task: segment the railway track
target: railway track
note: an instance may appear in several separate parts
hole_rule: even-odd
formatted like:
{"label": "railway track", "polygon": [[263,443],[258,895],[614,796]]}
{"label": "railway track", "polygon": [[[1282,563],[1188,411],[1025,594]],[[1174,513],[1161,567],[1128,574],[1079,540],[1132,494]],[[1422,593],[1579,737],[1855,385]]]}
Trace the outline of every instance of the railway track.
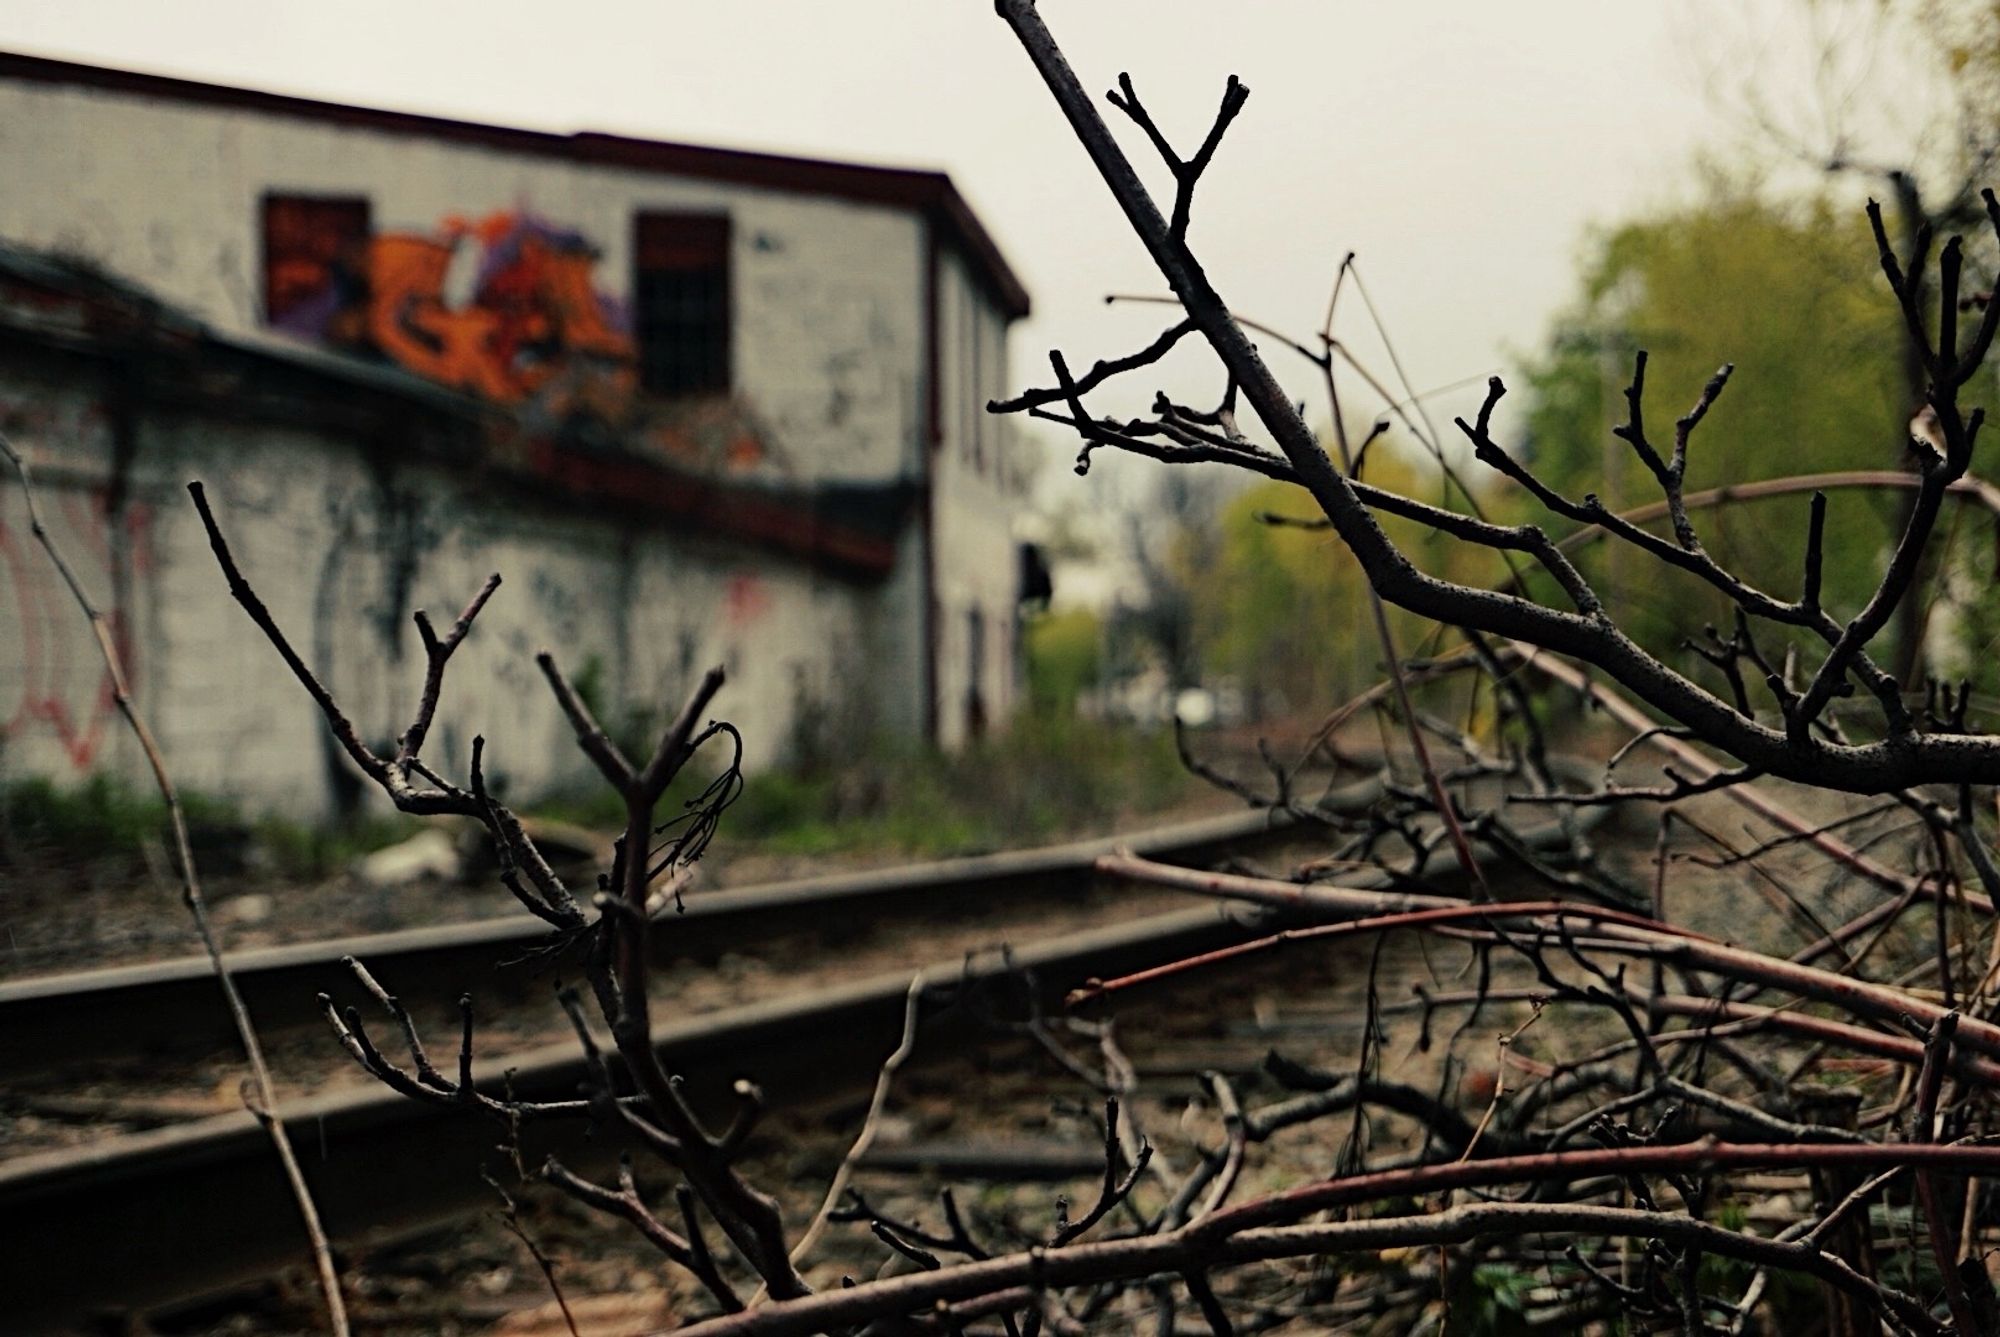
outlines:
{"label": "railway track", "polygon": [[[31,1224],[31,1246],[0,1250],[0,1286],[11,1330],[38,1331],[98,1311],[142,1311],[227,1291],[289,1265],[301,1254],[295,1210],[254,1116],[240,1111],[0,1161],[0,1220]],[[1116,848],[1197,864],[1283,829],[1255,813],[1066,846],[722,892],[690,900],[687,913],[662,922],[657,953],[706,961],[811,920],[838,939],[843,925],[897,916],[935,924],[1007,900],[1050,902],[1090,890],[1095,858]],[[493,1201],[478,1173],[494,1139],[467,1129],[465,1115],[410,1101],[370,1082],[306,1094],[280,1107],[332,1235],[339,1241],[379,1240],[416,1233]],[[735,1079],[753,1075],[775,1106],[838,1095],[869,1082],[899,1033],[912,970],[906,961],[894,970],[724,1008],[656,1026],[658,1045],[697,1103],[722,1106]],[[227,1029],[215,1019],[214,982],[199,963],[170,962],[0,985],[0,1069],[12,1074],[88,1054],[167,1063],[209,1047]],[[343,957],[358,956],[394,991],[454,995],[461,981],[476,976],[490,995],[547,989],[536,969],[494,970],[494,960],[522,956],[547,937],[541,921],[524,919],[266,950],[231,958],[238,979],[265,1029],[319,1024],[314,995],[354,996]],[[925,963],[925,973],[957,1001],[927,1012],[922,1044],[930,1052],[963,1052],[991,1033],[984,1010],[971,1002],[985,990],[1006,990],[1018,1008],[1024,967],[1047,1005],[1085,979],[1223,945],[1263,930],[1269,919],[1201,904],[1019,945],[1007,960],[994,951]],[[573,1040],[516,1049],[476,1064],[480,1087],[529,1099],[573,1096],[585,1076]],[[586,1162],[594,1154],[582,1126],[529,1128],[519,1152],[531,1165],[553,1150]],[[1340,792],[1341,805],[1360,809],[1376,796],[1372,782]],[[328,1042],[324,1063],[340,1061]]]}
{"label": "railway track", "polygon": [[[775,931],[858,914],[948,919],[995,897],[1028,894],[1050,900],[1087,887],[1094,859],[1119,847],[1166,861],[1195,862],[1284,833],[1290,820],[1264,812],[1245,811],[1127,834],[1038,848],[780,882],[690,896],[684,911],[656,923],[656,956],[707,963]],[[132,1056],[163,1060],[235,1045],[235,1032],[220,1004],[212,968],[204,955],[0,982],[0,1074],[13,1074],[87,1055],[99,1061]],[[533,955],[550,937],[546,921],[524,914],[469,923],[338,938],[227,954],[228,967],[262,1031],[321,1025],[314,997],[352,985],[345,959],[360,959],[385,979],[423,980],[434,990],[470,990],[478,1002],[522,994],[544,980]],[[1341,789],[1326,804],[1333,811],[1359,811],[1381,794],[1380,783],[1370,780]]]}

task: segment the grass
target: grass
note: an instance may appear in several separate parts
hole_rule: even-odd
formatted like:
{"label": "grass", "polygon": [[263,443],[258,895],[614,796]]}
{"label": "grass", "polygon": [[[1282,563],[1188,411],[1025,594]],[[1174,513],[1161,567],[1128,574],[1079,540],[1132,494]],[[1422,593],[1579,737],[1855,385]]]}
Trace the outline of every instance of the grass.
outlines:
{"label": "grass", "polygon": [[[69,788],[38,777],[0,784],[0,866],[26,863],[137,867],[143,864],[147,842],[170,847],[166,806],[157,793],[100,772]],[[324,877],[370,851],[407,837],[417,824],[404,816],[366,817],[335,826],[312,825],[270,816],[249,820],[231,800],[197,793],[180,795],[198,868],[220,872],[262,865],[280,876],[299,879]]]}
{"label": "grass", "polygon": [[319,879],[346,868],[364,855],[411,837],[422,823],[401,813],[363,815],[337,826],[307,824],[270,816],[259,819],[251,829],[251,841],[277,873],[290,878]]}
{"label": "grass", "polygon": [[[1022,719],[1000,737],[946,755],[910,744],[878,743],[806,770],[775,770],[746,775],[742,793],[723,819],[721,837],[731,848],[781,856],[878,853],[924,858],[966,854],[1033,845],[1137,820],[1201,791],[1176,760],[1171,735],[1037,714]],[[149,842],[163,849],[168,843],[165,805],[150,791],[101,773],[67,788],[38,777],[0,784],[0,864],[141,869]],[[340,825],[310,824],[272,816],[250,818],[232,801],[199,794],[183,794],[198,865],[208,872],[267,871],[286,880],[318,879],[342,870],[363,854],[408,837],[418,823],[400,815],[366,815]],[[622,826],[622,805],[608,789],[600,786],[533,805],[532,812],[604,830]],[[707,782],[693,776],[662,805],[663,816]]]}
{"label": "grass", "polygon": [[[139,790],[111,776],[96,773],[75,787],[63,788],[44,778],[31,778],[0,786],[0,846],[11,855],[39,853],[74,858],[132,859],[139,857],[143,843],[164,837],[168,810],[156,793]],[[184,795],[182,803],[191,830],[235,821],[233,807],[200,796]]]}
{"label": "grass", "polygon": [[[1016,722],[1006,734],[949,755],[905,744],[879,743],[866,747],[844,764],[746,775],[743,792],[723,819],[720,838],[731,847],[784,856],[861,853],[940,857],[1032,845],[1094,830],[1170,805],[1202,789],[1179,766],[1170,734],[1032,715]],[[559,797],[535,806],[536,813],[601,828],[620,826],[623,810],[609,791]]]}

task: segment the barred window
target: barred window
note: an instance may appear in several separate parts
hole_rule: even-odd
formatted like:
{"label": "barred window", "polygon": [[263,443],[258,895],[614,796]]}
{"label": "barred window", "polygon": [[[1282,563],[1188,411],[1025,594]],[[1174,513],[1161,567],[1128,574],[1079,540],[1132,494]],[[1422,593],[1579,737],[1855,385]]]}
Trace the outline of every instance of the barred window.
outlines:
{"label": "barred window", "polygon": [[726,216],[645,212],[635,219],[633,311],[643,390],[663,397],[725,392],[731,388],[730,222]]}
{"label": "barred window", "polygon": [[326,337],[327,327],[343,307],[355,301],[365,284],[366,249],[371,229],[370,201],[364,197],[265,193],[260,204],[265,324]]}

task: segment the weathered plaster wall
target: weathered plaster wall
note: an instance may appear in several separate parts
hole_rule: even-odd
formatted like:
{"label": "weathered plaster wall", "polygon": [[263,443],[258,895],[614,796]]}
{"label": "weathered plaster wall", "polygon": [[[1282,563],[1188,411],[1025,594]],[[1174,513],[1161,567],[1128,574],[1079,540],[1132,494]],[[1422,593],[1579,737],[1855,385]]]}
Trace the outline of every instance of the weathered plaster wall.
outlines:
{"label": "weathered plaster wall", "polygon": [[[0,482],[0,770],[79,777],[99,768],[125,769],[131,759],[93,636],[32,534],[24,499],[10,475]],[[28,384],[14,377],[0,377],[0,421],[18,441],[50,442],[60,451],[60,466],[51,458],[41,517],[95,604],[113,612],[112,630],[141,674],[151,660],[142,608],[132,601],[133,572],[143,581],[154,549],[153,509],[143,502],[111,513],[109,483],[115,472],[114,429],[100,393],[88,383]]]}
{"label": "weathered plaster wall", "polygon": [[[385,746],[407,719],[423,661],[410,614],[420,607],[446,623],[491,570],[505,581],[452,666],[429,757],[462,779],[472,736],[487,735],[489,773],[515,795],[532,796],[589,780],[590,774],[531,659],[537,648],[553,647],[572,674],[596,676],[615,714],[671,713],[701,670],[720,662],[731,675],[717,712],[742,729],[753,768],[787,752],[800,716],[838,698],[859,712],[903,710],[908,677],[870,668],[912,657],[896,645],[895,586],[850,583],[786,561],[537,498],[325,432],[186,415],[141,414],[130,463],[118,470],[95,391],[51,366],[0,363],[0,418],[40,472],[43,507],[88,589],[129,628],[137,691],[185,788],[237,797],[248,808],[314,818],[334,811],[357,788],[304,694],[226,593],[183,484],[204,479],[243,566],[301,653],[324,676],[368,738]],[[0,774],[79,779],[96,769],[139,775],[109,702],[90,635],[28,533],[21,491],[0,481],[0,623],[22,633],[0,637]]]}
{"label": "weathered plaster wall", "polygon": [[[598,656],[608,689],[635,702],[674,697],[700,665],[727,660],[734,678],[724,702],[760,762],[788,749],[800,714],[843,735],[920,732],[935,690],[937,738],[948,747],[1007,719],[1018,696],[1012,518],[1024,501],[1021,459],[982,404],[1007,388],[1005,317],[954,250],[940,246],[935,291],[940,441],[932,442],[928,353],[930,223],[911,209],[693,179],[311,120],[60,85],[0,82],[0,240],[65,251],[151,289],[221,328],[264,339],[260,201],[266,192],[367,196],[377,232],[520,210],[577,232],[599,251],[590,282],[615,300],[630,297],[634,213],[649,210],[713,211],[730,215],[734,398],[771,449],[738,475],[804,484],[928,482],[928,523],[910,519],[887,578],[859,585],[738,544],[704,540],[518,493],[325,430],[150,418],[115,435],[104,388],[87,377],[44,378],[0,364],[0,412],[50,471],[69,550],[98,554],[141,665],[139,684],[191,783],[294,812],[323,811],[337,796],[320,736],[279,666],[226,603],[178,488],[198,473],[244,522],[245,559],[301,644],[381,736],[399,727],[415,677],[411,608],[448,616],[493,568],[508,580],[461,659],[436,738],[459,763],[473,731],[490,735],[494,767],[531,792],[582,772],[529,660],[535,646],[552,642],[578,666]],[[87,640],[39,586],[15,497],[0,483],[0,552],[14,609],[34,631],[8,646],[9,607],[0,603],[0,767],[70,776],[122,760]]]}
{"label": "weathered plaster wall", "polygon": [[367,196],[377,230],[433,231],[447,218],[475,219],[505,210],[531,212],[579,233],[601,252],[594,278],[600,290],[630,298],[634,213],[643,210],[713,211],[731,217],[735,389],[774,438],[779,456],[768,468],[798,479],[887,479],[912,472],[920,423],[923,220],[910,211],[766,189],[690,180],[312,121],[58,86],[0,82],[0,238],[91,259],[232,331],[254,331],[262,325],[260,201],[265,192]]}
{"label": "weathered plaster wall", "polygon": [[949,253],[941,258],[939,275],[940,419],[943,434],[932,455],[939,743],[955,748],[973,736],[982,717],[988,729],[999,726],[1012,714],[1020,698],[1018,630],[1019,566],[1013,523],[1027,490],[1026,453],[1012,437],[1010,421],[986,414],[986,403],[1009,392],[1005,325],[964,265]]}

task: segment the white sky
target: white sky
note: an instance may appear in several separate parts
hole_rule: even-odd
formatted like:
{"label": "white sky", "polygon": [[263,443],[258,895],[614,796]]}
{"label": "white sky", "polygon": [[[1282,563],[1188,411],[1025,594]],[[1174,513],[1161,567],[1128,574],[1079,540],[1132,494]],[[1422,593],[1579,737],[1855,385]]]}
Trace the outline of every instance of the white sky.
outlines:
{"label": "white sky", "polygon": [[[1107,89],[1126,68],[1171,135],[1191,144],[1205,129],[1227,73],[1239,74],[1254,92],[1196,206],[1195,241],[1220,289],[1241,310],[1308,335],[1317,326],[1334,264],[1351,247],[1419,387],[1484,375],[1540,341],[1551,313],[1567,299],[1584,230],[1682,191],[1694,149],[1729,132],[1696,76],[1715,36],[1691,0],[1403,0],[1045,0],[1043,11],[1088,87]],[[1030,287],[1037,313],[1015,333],[1015,380],[1039,378],[1055,345],[1077,365],[1136,346],[1163,322],[1159,312],[1106,311],[1102,294],[1161,287],[1022,53],[986,0],[489,0],[477,5],[418,0],[12,0],[0,8],[0,46],[310,96],[548,129],[601,129],[657,137],[948,169]],[[1212,374],[1190,365],[1153,378],[1192,399],[1213,396]],[[1343,331],[1364,329],[1357,305],[1343,312]],[[1463,395],[1436,404],[1459,412]]]}

